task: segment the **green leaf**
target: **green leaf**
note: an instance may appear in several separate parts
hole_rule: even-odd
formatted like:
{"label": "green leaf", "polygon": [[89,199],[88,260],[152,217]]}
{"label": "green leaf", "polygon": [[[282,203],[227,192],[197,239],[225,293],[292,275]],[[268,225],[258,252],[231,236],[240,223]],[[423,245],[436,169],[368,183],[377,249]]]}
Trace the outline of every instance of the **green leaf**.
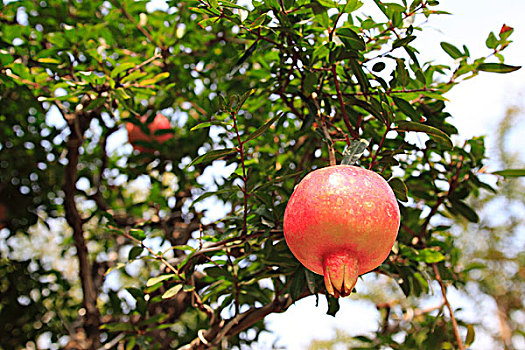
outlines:
{"label": "green leaf", "polygon": [[172,278],[176,276],[175,274],[165,274],[167,275],[162,275],[155,277],[150,278],[146,283],[146,287],[150,287],[158,283],[168,279]]}
{"label": "green leaf", "polygon": [[459,200],[452,200],[450,202],[452,209],[463,216],[468,220],[475,223],[479,222],[479,217],[477,213],[469,206],[464,202]]}
{"label": "green leaf", "polygon": [[248,27],[253,30],[261,26],[265,22],[267,18],[266,14],[263,14],[253,21]]}
{"label": "green leaf", "polygon": [[172,297],[177,294],[177,293],[183,289],[183,285],[182,284],[178,284],[173,287],[169,289],[162,295],[162,299],[167,299]]}
{"label": "green leaf", "polygon": [[247,137],[243,142],[245,143],[256,138],[262,134],[276,121],[281,118],[284,114],[282,111],[275,116],[264,124],[264,125],[260,127],[249,135]]}
{"label": "green leaf", "polygon": [[186,169],[193,165],[195,165],[199,164],[203,162],[209,162],[217,159],[223,156],[237,152],[235,149],[231,148],[224,148],[226,149],[213,150],[195,158],[191,163],[186,166]]}
{"label": "green leaf", "polygon": [[128,341],[126,345],[126,350],[133,350],[136,344],[136,337],[132,336],[134,337],[128,338]]}
{"label": "green leaf", "polygon": [[144,231],[140,229],[130,229],[129,234],[134,238],[141,241],[145,239],[146,237],[146,235]]}
{"label": "green leaf", "polygon": [[161,80],[163,80],[169,77],[171,73],[167,72],[163,72],[158,74],[154,77],[150,79],[146,79],[141,81],[139,84],[143,86],[146,85],[151,85],[156,83]]}
{"label": "green leaf", "polygon": [[445,42],[441,42],[441,44],[440,44],[443,50],[450,56],[454,59],[457,59],[463,57],[463,53],[457,48],[453,45],[449,43]]}
{"label": "green leaf", "polygon": [[107,323],[100,326],[100,329],[105,329],[112,332],[120,332],[133,331],[133,326],[130,322],[127,322],[123,323]]}
{"label": "green leaf", "polygon": [[291,280],[290,286],[289,289],[292,300],[297,300],[302,293],[303,293],[306,280],[306,277],[303,271],[303,267],[301,266],[300,266],[293,276]]}
{"label": "green leaf", "polygon": [[388,181],[388,182],[394,192],[395,195],[397,199],[403,202],[407,202],[408,201],[407,192],[407,187],[405,183],[399,178],[393,178]]}
{"label": "green leaf", "polygon": [[396,79],[398,84],[402,86],[407,86],[410,81],[410,76],[408,71],[406,68],[404,60],[400,59],[397,59],[396,72]]}
{"label": "green leaf", "polygon": [[364,152],[369,145],[369,141],[364,139],[358,140],[352,140],[348,146],[347,145],[343,153],[343,160],[341,161],[341,165],[353,165],[357,162]]}
{"label": "green leaf", "polygon": [[314,273],[307,269],[304,269],[305,276],[306,280],[306,284],[309,291],[313,294],[315,293],[316,280],[316,276]]}
{"label": "green leaf", "polygon": [[358,9],[363,6],[363,3],[361,1],[357,0],[347,0],[345,5],[344,6],[344,10],[346,13],[350,13],[357,10]]}
{"label": "green leaf", "polygon": [[431,137],[437,142],[452,149],[453,145],[450,138],[447,134],[440,130],[434,127],[420,123],[416,122],[404,121],[398,121],[396,131],[410,131],[421,132],[425,133]]}
{"label": "green leaf", "polygon": [[224,7],[233,8],[247,11],[248,9],[245,7],[241,6],[229,1],[220,1],[220,4]]}
{"label": "green leaf", "polygon": [[113,271],[121,269],[127,266],[125,265],[127,264],[120,262],[115,265],[109,268],[105,273],[106,276]]}
{"label": "green leaf", "polygon": [[209,127],[213,125],[217,125],[225,127],[229,125],[228,123],[221,121],[206,121],[208,122],[203,122],[198,124],[190,129],[190,131],[192,131],[200,129]]}
{"label": "green leaf", "polygon": [[424,248],[426,249],[419,250],[417,255],[414,258],[414,260],[419,261],[421,261],[429,264],[436,263],[443,261],[445,258],[442,253],[434,249],[430,248]]}
{"label": "green leaf", "polygon": [[369,88],[370,84],[362,68],[362,67],[356,59],[350,59],[350,65],[353,72],[357,79],[360,86],[362,90],[362,92],[367,93]]}
{"label": "green leaf", "polygon": [[306,96],[310,96],[312,93],[316,88],[316,84],[318,80],[318,77],[316,73],[312,72],[306,72],[303,87]]}
{"label": "green leaf", "polygon": [[490,32],[490,33],[486,40],[486,44],[487,48],[494,49],[498,46],[498,40],[493,32]]}
{"label": "green leaf", "polygon": [[475,330],[472,324],[468,324],[470,325],[467,325],[467,333],[465,341],[465,345],[468,346],[469,346],[474,342],[475,338]]}
{"label": "green leaf", "polygon": [[42,57],[44,58],[39,58],[37,61],[40,63],[54,64],[58,64],[62,63],[58,60],[50,57]]}
{"label": "green leaf", "polygon": [[216,195],[228,193],[231,193],[235,191],[230,188],[223,188],[223,189],[216,191],[209,191],[202,194],[194,200],[193,200],[191,205],[190,208],[193,208],[195,204],[209,197]]}
{"label": "green leaf", "polygon": [[383,70],[386,66],[387,65],[383,62],[379,62],[373,65],[372,69],[374,72],[379,72]]}
{"label": "green leaf", "polygon": [[392,97],[393,100],[396,106],[405,114],[412,119],[412,120],[417,121],[421,118],[419,114],[409,102],[401,98],[396,97]]}
{"label": "green leaf", "polygon": [[416,39],[416,36],[406,36],[408,37],[397,39],[395,40],[392,45],[392,49],[394,49],[405,46],[409,43]]}
{"label": "green leaf", "polygon": [[507,73],[515,71],[520,69],[522,67],[520,66],[514,66],[508,65],[501,63],[483,63],[478,66],[478,70],[481,71],[497,73]]}
{"label": "green leaf", "polygon": [[363,39],[355,32],[351,29],[347,28],[342,28],[337,30],[337,35],[345,45],[346,46],[351,49],[361,51],[366,49],[366,45]]}
{"label": "green leaf", "polygon": [[133,260],[139,256],[143,251],[143,247],[135,246],[129,251],[128,258],[128,260]]}
{"label": "green leaf", "polygon": [[492,174],[507,177],[520,177],[525,176],[525,169],[504,169],[506,170],[501,170],[493,172]]}
{"label": "green leaf", "polygon": [[339,301],[339,299],[326,294],[326,295],[328,306],[327,314],[331,316],[335,317],[340,308]]}
{"label": "green leaf", "polygon": [[335,1],[331,0],[317,0],[318,3],[325,7],[329,8],[333,8],[337,6],[337,3]]}
{"label": "green leaf", "polygon": [[116,67],[111,71],[110,76],[112,78],[114,78],[120,73],[136,66],[136,64],[134,63],[128,62],[126,63],[122,63]]}

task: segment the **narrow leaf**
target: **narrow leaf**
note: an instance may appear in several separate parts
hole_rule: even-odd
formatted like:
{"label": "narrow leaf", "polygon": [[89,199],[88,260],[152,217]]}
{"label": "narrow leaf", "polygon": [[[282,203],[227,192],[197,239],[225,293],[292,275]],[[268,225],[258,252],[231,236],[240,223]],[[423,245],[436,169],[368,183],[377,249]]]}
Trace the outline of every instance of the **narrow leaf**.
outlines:
{"label": "narrow leaf", "polygon": [[419,114],[409,102],[401,98],[396,97],[392,97],[393,100],[396,106],[405,114],[413,120],[419,120],[420,118]]}
{"label": "narrow leaf", "polygon": [[122,63],[116,67],[112,70],[110,75],[112,79],[113,78],[116,77],[119,73],[123,72],[131,68],[136,66],[136,64],[135,63],[127,62],[126,63]]}
{"label": "narrow leaf", "polygon": [[147,283],[146,281],[146,286],[149,287],[150,287],[158,283],[173,277],[177,275],[174,274],[165,274],[167,275],[162,275],[148,279]]}
{"label": "narrow leaf", "polygon": [[522,67],[520,66],[514,66],[508,65],[501,63],[482,63],[478,68],[478,70],[487,72],[500,73],[507,73],[515,71],[520,69]]}
{"label": "narrow leaf", "polygon": [[251,25],[249,25],[249,28],[253,30],[261,26],[265,22],[267,17],[266,14],[264,14],[255,19]]}
{"label": "narrow leaf", "polygon": [[343,152],[343,159],[341,162],[342,165],[352,165],[356,163],[362,155],[368,146],[370,141],[363,139],[359,140],[352,140],[348,146],[347,146]]}
{"label": "narrow leaf", "polygon": [[56,59],[48,57],[42,57],[44,58],[39,58],[37,61],[41,63],[54,64],[61,64],[59,63],[61,62]]}
{"label": "narrow leaf", "polygon": [[316,276],[314,273],[307,269],[304,269],[305,276],[306,280],[306,284],[309,291],[313,294],[315,293],[315,288],[316,282],[315,280]]}
{"label": "narrow leaf", "polygon": [[479,217],[477,213],[469,206],[464,202],[459,200],[455,200],[450,202],[453,210],[463,216],[468,220],[475,223],[479,222]]}
{"label": "narrow leaf", "polygon": [[408,131],[423,132],[435,139],[438,142],[450,148],[454,147],[450,138],[447,134],[440,130],[434,127],[420,123],[407,121],[398,121],[396,131]]}
{"label": "narrow leaf", "polygon": [[396,49],[396,48],[405,46],[409,43],[416,39],[416,36],[406,36],[408,37],[398,39],[393,42],[392,49]]}
{"label": "narrow leaf", "polygon": [[140,85],[149,85],[154,84],[161,80],[168,78],[170,75],[170,73],[168,72],[164,72],[158,74],[154,77],[150,79],[146,79],[140,82]]}
{"label": "narrow leaf", "polygon": [[254,139],[264,133],[272,124],[283,116],[283,112],[281,112],[268,121],[262,126],[249,135],[248,136],[244,141],[244,143]]}
{"label": "narrow leaf", "polygon": [[144,231],[140,229],[130,229],[129,234],[133,237],[138,240],[144,240],[146,237],[146,235]]}
{"label": "narrow leaf", "polygon": [[199,164],[203,162],[207,162],[215,160],[223,156],[237,152],[236,151],[236,150],[232,148],[224,148],[226,149],[213,150],[195,158],[186,168],[187,168],[193,165]]}
{"label": "narrow leaf", "polygon": [[383,70],[386,66],[387,65],[383,62],[379,62],[373,65],[372,69],[374,72],[379,72]]}
{"label": "narrow leaf", "polygon": [[460,50],[453,45],[449,43],[445,42],[441,42],[441,44],[440,44],[443,50],[450,56],[454,59],[457,59],[462,57],[463,55]]}
{"label": "narrow leaf", "polygon": [[183,286],[182,284],[178,284],[173,287],[169,289],[162,295],[162,299],[167,299],[172,297],[177,294],[181,289],[182,291]]}
{"label": "narrow leaf", "polygon": [[138,246],[134,246],[129,252],[128,256],[128,260],[133,260],[137,258],[142,253],[143,249],[143,248]]}
{"label": "narrow leaf", "polygon": [[326,294],[326,295],[328,306],[327,314],[331,316],[335,317],[340,308],[339,301],[339,299]]}
{"label": "narrow leaf", "polygon": [[351,49],[357,50],[361,51],[366,49],[366,45],[364,41],[357,33],[352,30],[348,28],[342,28],[337,31],[337,35],[345,45]]}
{"label": "narrow leaf", "polygon": [[475,338],[475,331],[473,325],[469,324],[467,327],[467,333],[465,341],[465,345],[468,346],[469,346],[474,342]]}
{"label": "narrow leaf", "polygon": [[127,266],[125,265],[127,264],[120,262],[113,266],[108,269],[105,273],[106,277],[110,272],[121,269]]}
{"label": "narrow leaf", "polygon": [[426,248],[419,251],[418,250],[418,255],[415,255],[414,260],[419,261],[420,261],[431,264],[433,263],[437,263],[443,261],[445,258],[442,253],[434,249],[428,248]]}
{"label": "narrow leaf", "polygon": [[407,193],[407,189],[406,185],[401,179],[397,178],[393,178],[388,181],[388,182],[394,192],[396,198],[403,202],[407,202],[408,200]]}
{"label": "narrow leaf", "polygon": [[350,65],[353,72],[357,79],[360,86],[362,90],[362,92],[367,93],[368,91],[369,86],[369,82],[361,66],[357,60],[355,59],[350,59]]}
{"label": "narrow leaf", "polygon": [[503,170],[500,170],[492,173],[492,174],[507,177],[520,177],[525,176],[525,169],[507,169]]}
{"label": "narrow leaf", "polygon": [[229,125],[228,123],[221,121],[206,121],[208,122],[203,122],[198,124],[190,129],[190,131],[192,131],[200,129],[209,127],[213,125],[218,125],[223,126],[225,127]]}

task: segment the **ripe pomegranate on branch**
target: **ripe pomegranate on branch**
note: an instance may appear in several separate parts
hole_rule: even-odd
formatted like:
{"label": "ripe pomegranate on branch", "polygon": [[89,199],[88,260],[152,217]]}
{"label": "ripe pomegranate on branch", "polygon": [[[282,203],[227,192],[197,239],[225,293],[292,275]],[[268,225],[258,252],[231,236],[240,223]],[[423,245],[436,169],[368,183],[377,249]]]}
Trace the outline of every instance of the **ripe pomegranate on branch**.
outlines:
{"label": "ripe pomegranate on branch", "polygon": [[[139,126],[129,122],[125,125],[127,130],[129,142],[133,145],[133,148],[141,152],[148,153],[154,153],[153,149],[137,144],[136,141],[149,142],[157,142],[161,144],[167,141],[173,136],[172,133],[167,133],[157,134],[156,132],[160,130],[170,130],[171,127],[169,119],[160,113],[155,116],[153,121],[148,126],[149,134],[144,133]],[[141,123],[146,123],[148,118],[145,114],[140,119]]]}
{"label": "ripe pomegranate on branch", "polygon": [[286,207],[284,218],[284,233],[286,241],[291,251],[304,266],[313,272],[324,276],[325,285],[328,293],[336,297],[347,296],[352,292],[358,276],[374,269],[386,259],[396,239],[400,223],[400,211],[395,195],[387,182],[377,173],[353,165],[335,165],[316,170],[307,175],[297,186]]}

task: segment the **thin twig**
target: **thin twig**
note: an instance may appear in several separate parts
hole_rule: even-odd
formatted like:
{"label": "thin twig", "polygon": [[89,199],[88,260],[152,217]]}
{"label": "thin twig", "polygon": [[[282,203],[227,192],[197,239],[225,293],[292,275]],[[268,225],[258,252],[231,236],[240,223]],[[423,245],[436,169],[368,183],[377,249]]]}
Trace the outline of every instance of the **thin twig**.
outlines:
{"label": "thin twig", "polygon": [[369,166],[369,169],[372,169],[375,163],[377,157],[379,153],[382,148],[387,135],[390,131],[391,130],[389,125],[387,125],[387,128],[380,141],[378,148],[372,157],[371,162]]}
{"label": "thin twig", "polygon": [[436,279],[440,286],[444,302],[447,307],[450,315],[454,333],[458,346],[458,350],[464,350],[465,348],[459,332],[459,328],[451,306],[448,300],[447,295],[446,288],[442,280],[438,269],[436,264],[434,263],[432,266]]}
{"label": "thin twig", "polygon": [[343,95],[340,89],[337,72],[336,69],[336,65],[334,64],[331,69],[332,71],[334,82],[335,87],[337,94],[338,100],[340,105],[341,111],[344,121],[345,124],[350,134],[356,139],[358,136],[348,118],[345,107],[343,99]]}
{"label": "thin twig", "polygon": [[237,149],[240,155],[241,164],[243,173],[242,178],[244,184],[241,190],[243,194],[244,203],[243,218],[243,222],[242,235],[246,237],[247,231],[247,223],[248,203],[248,199],[247,182],[248,182],[245,164],[244,146],[244,142],[241,140],[240,135],[238,128],[237,121],[237,113],[232,111],[231,115],[234,123],[234,130],[235,130],[238,142],[238,146]]}

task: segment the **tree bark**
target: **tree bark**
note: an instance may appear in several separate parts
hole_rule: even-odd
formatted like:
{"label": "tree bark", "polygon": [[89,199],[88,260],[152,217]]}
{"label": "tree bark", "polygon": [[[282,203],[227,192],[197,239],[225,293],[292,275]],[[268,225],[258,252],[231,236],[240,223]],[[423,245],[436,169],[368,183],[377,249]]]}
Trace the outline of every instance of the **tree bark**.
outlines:
{"label": "tree bark", "polygon": [[66,220],[73,230],[73,238],[77,253],[79,264],[79,273],[83,295],[83,305],[85,312],[79,313],[83,318],[83,322],[85,334],[85,345],[87,349],[97,349],[100,345],[100,315],[97,305],[97,299],[98,293],[93,278],[93,269],[89,259],[88,251],[83,230],[83,222],[75,202],[76,186],[79,158],[79,148],[82,143],[82,136],[89,123],[86,119],[80,128],[78,121],[79,116],[76,116],[70,125],[71,134],[67,143],[67,157],[68,162],[65,171],[65,178],[63,188],[65,195],[65,212]]}

